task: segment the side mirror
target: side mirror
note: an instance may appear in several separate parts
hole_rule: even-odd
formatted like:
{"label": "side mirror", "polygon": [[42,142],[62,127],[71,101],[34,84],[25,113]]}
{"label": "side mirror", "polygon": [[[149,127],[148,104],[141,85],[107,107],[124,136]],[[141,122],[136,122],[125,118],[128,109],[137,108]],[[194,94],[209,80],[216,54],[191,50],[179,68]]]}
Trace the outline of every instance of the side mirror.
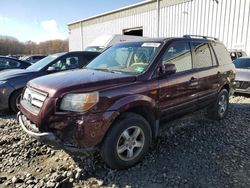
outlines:
{"label": "side mirror", "polygon": [[161,71],[161,76],[165,76],[175,74],[176,72],[176,68],[175,64],[162,64]]}
{"label": "side mirror", "polygon": [[52,67],[48,67],[47,72],[51,73],[52,72],[56,72],[57,71],[55,67],[51,66]]}

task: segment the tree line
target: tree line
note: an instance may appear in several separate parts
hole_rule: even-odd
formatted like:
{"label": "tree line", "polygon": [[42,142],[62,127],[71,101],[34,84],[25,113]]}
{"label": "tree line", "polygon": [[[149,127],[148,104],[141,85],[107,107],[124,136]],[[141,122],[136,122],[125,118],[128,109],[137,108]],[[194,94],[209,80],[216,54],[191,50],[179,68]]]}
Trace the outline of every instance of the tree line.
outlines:
{"label": "tree line", "polygon": [[0,55],[24,55],[41,54],[46,55],[55,53],[68,51],[68,40],[51,40],[43,42],[37,43],[30,41],[25,42],[21,42],[16,39],[12,37],[4,36],[0,36]]}

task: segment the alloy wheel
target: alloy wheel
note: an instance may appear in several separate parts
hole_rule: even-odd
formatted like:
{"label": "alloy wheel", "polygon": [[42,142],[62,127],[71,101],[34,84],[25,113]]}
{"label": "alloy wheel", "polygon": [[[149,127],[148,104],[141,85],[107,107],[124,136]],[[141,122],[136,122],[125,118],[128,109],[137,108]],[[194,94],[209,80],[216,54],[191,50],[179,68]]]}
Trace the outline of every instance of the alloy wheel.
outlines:
{"label": "alloy wheel", "polygon": [[225,95],[221,95],[220,99],[219,100],[219,104],[218,102],[219,106],[218,112],[220,116],[220,117],[224,117],[223,116],[225,113],[227,109],[228,104],[227,97]]}
{"label": "alloy wheel", "polygon": [[137,126],[132,126],[123,131],[121,135],[118,140],[117,145],[117,153],[120,159],[125,161],[129,161],[135,159],[141,152],[144,146],[145,140],[145,136],[141,128]]}

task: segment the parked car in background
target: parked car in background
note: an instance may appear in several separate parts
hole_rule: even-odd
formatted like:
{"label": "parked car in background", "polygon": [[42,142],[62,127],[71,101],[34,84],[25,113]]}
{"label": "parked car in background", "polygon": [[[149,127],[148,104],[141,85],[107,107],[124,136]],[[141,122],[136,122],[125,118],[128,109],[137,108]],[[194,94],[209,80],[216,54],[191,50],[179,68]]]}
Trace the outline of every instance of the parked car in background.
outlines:
{"label": "parked car in background", "polygon": [[14,59],[18,59],[22,56],[19,54],[10,54],[5,57],[9,57]]}
{"label": "parked car in background", "polygon": [[29,56],[25,56],[21,58],[21,60],[29,62],[33,64],[34,63],[46,57],[45,55],[31,55]]}
{"label": "parked car in background", "polygon": [[242,57],[244,58],[239,58],[233,61],[234,64],[236,68],[236,84],[237,82],[236,88],[236,92],[241,93],[243,93],[250,94],[250,57]]}
{"label": "parked car in background", "polygon": [[150,39],[142,41],[123,43],[112,46],[106,50],[83,69],[41,77],[30,81],[24,91],[17,119],[25,132],[41,141],[67,150],[76,152],[87,151],[95,149],[99,151],[105,162],[113,169],[123,169],[131,166],[139,162],[147,152],[152,141],[158,134],[160,120],[185,113],[192,113],[201,108],[207,108],[209,117],[218,120],[224,118],[228,111],[229,97],[234,91],[235,66],[233,65],[228,52],[223,44],[217,40],[211,40],[207,37],[195,38],[191,36],[186,36],[182,38]]}
{"label": "parked car in background", "polygon": [[125,35],[121,35],[118,34],[114,35],[103,35],[95,39],[85,50],[88,51],[94,51],[101,52],[112,45],[119,43],[132,41],[135,40],[146,39],[143,37],[137,36]]}
{"label": "parked car in background", "polygon": [[247,56],[246,52],[245,52],[241,50],[230,50],[230,52],[229,50],[232,61],[237,59],[243,57]]}
{"label": "parked car in background", "polygon": [[4,56],[0,56],[0,71],[7,69],[24,69],[30,66],[31,64],[31,63],[16,59]]}
{"label": "parked car in background", "polygon": [[[49,74],[55,73],[57,72],[80,68],[84,67],[88,63],[100,54],[96,52],[90,52],[78,51],[80,52],[55,53],[57,54],[50,55],[35,63],[26,69],[22,70],[20,69],[8,70],[0,72],[0,111],[11,110],[15,112],[18,112],[19,101],[21,94],[22,90],[25,86],[27,82],[35,78]],[[62,83],[67,80],[63,79]]]}

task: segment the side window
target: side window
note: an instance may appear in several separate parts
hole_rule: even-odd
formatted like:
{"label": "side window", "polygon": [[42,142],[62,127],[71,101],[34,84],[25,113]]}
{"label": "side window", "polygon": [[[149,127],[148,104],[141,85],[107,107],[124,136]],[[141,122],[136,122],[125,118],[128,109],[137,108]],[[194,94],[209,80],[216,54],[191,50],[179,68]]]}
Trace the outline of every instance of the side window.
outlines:
{"label": "side window", "polygon": [[51,69],[52,67],[52,70],[59,71],[67,70],[79,68],[79,58],[77,57],[65,57],[59,60],[56,63],[52,64],[49,68]]}
{"label": "side window", "polygon": [[12,68],[16,68],[20,67],[20,63],[12,60],[8,60],[9,67]]}
{"label": "side window", "polygon": [[176,67],[176,73],[185,71],[193,69],[192,68],[192,62],[191,51],[190,46],[188,42],[173,42],[175,43],[171,44],[169,48],[165,53],[163,57],[163,63],[166,64],[174,64]]}
{"label": "side window", "polygon": [[241,52],[237,52],[238,56],[238,58],[242,57],[242,53]]}
{"label": "side window", "polygon": [[[219,43],[217,43],[213,42],[212,44],[212,48],[213,47],[219,63],[221,65],[229,64],[233,61],[232,60],[229,53],[223,44]],[[236,54],[234,54],[235,56],[236,58]]]}
{"label": "side window", "polygon": [[2,58],[4,59],[0,59],[0,67],[3,68],[18,68],[20,65],[20,63],[9,59],[6,59]]}
{"label": "side window", "polygon": [[[195,68],[199,68],[212,67],[213,65],[213,62],[211,53],[210,48],[208,43],[196,42],[194,43],[192,43],[194,51],[194,66]],[[214,62],[215,65],[217,63],[215,62]]]}
{"label": "side window", "polygon": [[7,63],[6,59],[2,58],[0,58],[0,68],[6,68],[8,65],[8,61]]}

